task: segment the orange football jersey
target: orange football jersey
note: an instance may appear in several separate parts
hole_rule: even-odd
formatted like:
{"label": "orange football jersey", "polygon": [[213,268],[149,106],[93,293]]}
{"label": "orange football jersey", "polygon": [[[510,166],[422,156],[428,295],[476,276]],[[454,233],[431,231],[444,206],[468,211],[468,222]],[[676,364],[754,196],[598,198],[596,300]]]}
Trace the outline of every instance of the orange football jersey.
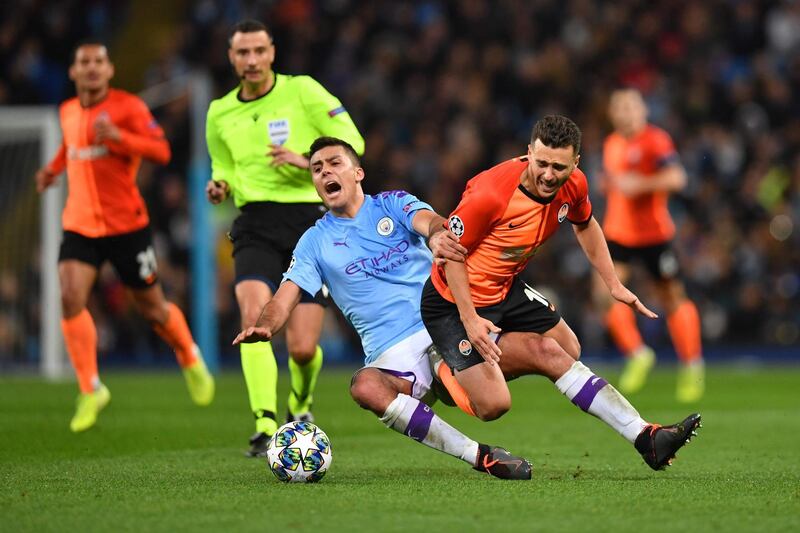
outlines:
{"label": "orange football jersey", "polygon": [[[649,246],[666,242],[674,237],[675,227],[668,210],[668,192],[655,192],[629,197],[614,188],[612,180],[607,181],[607,202],[603,225],[603,229],[607,239],[629,247]],[[646,177],[654,175],[663,167],[678,160],[678,156],[672,141],[666,131],[648,124],[645,129],[631,139],[614,132],[605,139],[603,151],[603,163],[606,174],[610,176],[633,172]]]}
{"label": "orange football jersey", "polygon": [[[149,221],[147,210],[136,183],[136,176],[143,157],[161,164],[167,163],[170,158],[170,148],[162,130],[143,101],[136,96],[121,90],[109,89],[107,97],[99,103],[86,108],[82,107],[77,97],[69,99],[60,106],[60,118],[63,140],[59,151],[47,167],[55,175],[67,169],[68,195],[62,219],[64,229],[89,237],[102,237],[128,233],[145,227]],[[121,137],[119,142],[108,140],[99,143],[95,141],[94,123],[100,116],[105,116],[120,129]]]}
{"label": "orange football jersey", "polygon": [[[520,177],[527,167],[527,157],[509,160],[479,174],[469,181],[460,203],[447,219],[450,230],[459,237],[461,244],[468,249],[466,264],[473,303],[477,308],[497,304],[506,297],[515,276],[523,270],[542,244],[556,231],[564,220],[577,224],[587,223],[592,215],[592,207],[588,195],[588,182],[582,171],[575,169],[553,198],[548,200],[536,197],[521,185]],[[434,264],[431,277],[433,285],[446,300],[455,302],[452,293],[447,285],[444,268]]]}

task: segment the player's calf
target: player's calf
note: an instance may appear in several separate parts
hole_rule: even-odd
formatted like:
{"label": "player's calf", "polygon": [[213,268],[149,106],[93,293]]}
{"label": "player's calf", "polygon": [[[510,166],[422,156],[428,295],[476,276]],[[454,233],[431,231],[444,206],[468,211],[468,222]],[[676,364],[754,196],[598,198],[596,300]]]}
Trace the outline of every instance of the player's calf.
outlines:
{"label": "player's calf", "polygon": [[490,421],[499,418],[511,408],[511,395],[503,375],[498,366],[481,363],[455,373],[456,379],[468,396],[476,417],[484,421]]}

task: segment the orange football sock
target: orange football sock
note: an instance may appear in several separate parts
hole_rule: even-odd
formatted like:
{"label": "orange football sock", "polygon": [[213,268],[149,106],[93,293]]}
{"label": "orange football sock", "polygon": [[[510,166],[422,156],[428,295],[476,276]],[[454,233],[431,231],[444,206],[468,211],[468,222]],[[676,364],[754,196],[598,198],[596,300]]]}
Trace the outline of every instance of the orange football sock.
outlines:
{"label": "orange football sock", "polygon": [[612,339],[620,351],[627,357],[642,347],[643,341],[637,326],[634,311],[627,305],[621,302],[615,302],[608,311],[605,318],[607,326],[611,335]]}
{"label": "orange football sock", "polygon": [[153,323],[153,328],[160,337],[175,351],[177,360],[181,368],[186,368],[195,363],[196,359],[194,351],[194,341],[183,313],[173,302],[167,302],[168,310],[168,316],[166,322],[162,324]]}
{"label": "orange football sock", "polygon": [[466,392],[452,374],[451,370],[443,360],[439,365],[437,371],[438,376],[458,407],[467,414],[472,416],[476,416],[468,396]]}
{"label": "orange football sock", "polygon": [[78,379],[80,389],[82,393],[89,393],[94,391],[96,385],[99,381],[97,366],[97,334],[95,325],[89,311],[84,308],[79,314],[67,319],[62,319],[61,325],[67,351]]}
{"label": "orange football sock", "polygon": [[667,325],[676,352],[681,362],[685,364],[693,362],[702,358],[701,332],[701,325],[698,311],[695,305],[692,301],[687,299],[677,307],[674,312],[667,316]]}

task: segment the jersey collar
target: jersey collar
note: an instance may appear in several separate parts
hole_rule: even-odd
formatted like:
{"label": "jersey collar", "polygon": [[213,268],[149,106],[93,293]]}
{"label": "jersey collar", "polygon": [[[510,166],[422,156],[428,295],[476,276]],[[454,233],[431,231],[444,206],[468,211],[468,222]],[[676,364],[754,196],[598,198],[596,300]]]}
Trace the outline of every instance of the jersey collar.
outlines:
{"label": "jersey collar", "polygon": [[271,93],[275,89],[278,84],[280,74],[273,72],[274,80],[272,87],[266,92],[262,95],[250,100],[246,100],[242,99],[241,94],[241,85],[237,91],[236,96],[237,100],[243,103],[250,103],[255,102],[265,97]]}
{"label": "jersey collar", "polygon": [[520,183],[518,187],[521,192],[534,201],[538,203],[546,205],[552,202],[557,196],[560,189],[555,192],[552,196],[547,198],[543,198],[534,194],[529,191]]}

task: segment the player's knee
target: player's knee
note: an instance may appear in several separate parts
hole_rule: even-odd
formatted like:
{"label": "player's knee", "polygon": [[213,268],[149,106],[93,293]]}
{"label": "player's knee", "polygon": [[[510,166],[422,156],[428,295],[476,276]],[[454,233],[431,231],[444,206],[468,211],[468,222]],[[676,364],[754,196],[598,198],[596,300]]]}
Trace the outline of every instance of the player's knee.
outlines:
{"label": "player's knee", "polygon": [[554,380],[564,374],[574,363],[577,358],[572,356],[561,344],[554,339],[549,337],[541,337],[537,343],[538,349],[546,356],[541,359],[541,367],[538,372],[552,380]]}
{"label": "player's knee", "polygon": [[307,342],[287,342],[287,348],[290,355],[295,362],[300,365],[304,365],[311,361],[316,354],[316,344]]}
{"label": "player's knee", "polygon": [[473,402],[473,409],[477,418],[483,421],[490,421],[498,419],[511,409],[511,398],[510,394],[498,394],[490,398],[487,398],[479,402]]}
{"label": "player's knee", "polygon": [[158,324],[162,324],[166,322],[168,317],[168,311],[166,302],[160,301],[152,301],[148,299],[135,299],[137,309],[141,316],[148,322]]}
{"label": "player's knee", "polygon": [[361,407],[368,410],[374,410],[373,400],[377,397],[382,385],[373,373],[368,370],[363,370],[355,375],[351,381],[350,392],[351,396],[356,403]]}
{"label": "player's knee", "polygon": [[83,296],[80,292],[69,287],[63,287],[61,293],[61,300],[62,314],[64,318],[70,318],[80,313],[85,308],[86,304],[85,298]]}
{"label": "player's knee", "polygon": [[575,361],[579,360],[581,355],[581,346],[579,341],[576,335],[572,334],[566,341],[566,346],[562,346],[569,356]]}
{"label": "player's knee", "polygon": [[493,402],[489,405],[479,406],[474,404],[474,410],[477,417],[483,421],[490,421],[498,419],[510,410],[510,401],[507,403],[497,402]]}

